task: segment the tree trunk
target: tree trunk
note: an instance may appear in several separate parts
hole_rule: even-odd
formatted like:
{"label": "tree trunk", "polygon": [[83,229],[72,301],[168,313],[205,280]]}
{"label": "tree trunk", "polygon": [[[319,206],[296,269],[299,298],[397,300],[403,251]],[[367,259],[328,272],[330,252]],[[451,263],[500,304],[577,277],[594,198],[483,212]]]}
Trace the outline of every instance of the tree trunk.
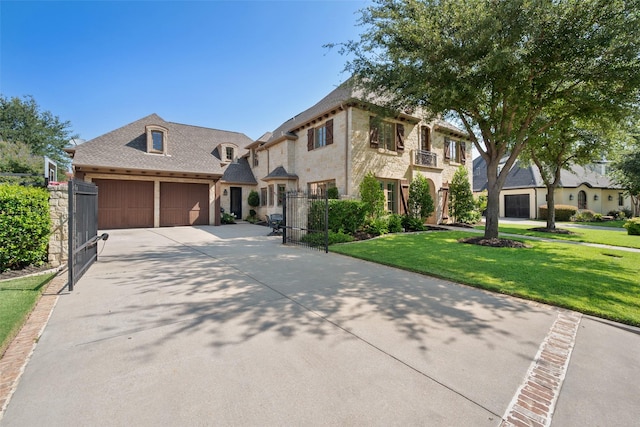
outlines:
{"label": "tree trunk", "polygon": [[[488,168],[487,178],[488,178],[487,193],[487,198],[486,219],[485,232],[484,237],[488,239],[498,237],[499,216],[500,194],[501,186],[498,185],[496,173],[490,173]],[[489,169],[493,165],[488,165]],[[497,165],[494,166],[497,170]]]}
{"label": "tree trunk", "polygon": [[555,221],[555,184],[547,184],[546,189],[547,187],[547,206],[548,210],[547,219],[547,223],[546,228],[549,230],[555,230],[556,226]]}

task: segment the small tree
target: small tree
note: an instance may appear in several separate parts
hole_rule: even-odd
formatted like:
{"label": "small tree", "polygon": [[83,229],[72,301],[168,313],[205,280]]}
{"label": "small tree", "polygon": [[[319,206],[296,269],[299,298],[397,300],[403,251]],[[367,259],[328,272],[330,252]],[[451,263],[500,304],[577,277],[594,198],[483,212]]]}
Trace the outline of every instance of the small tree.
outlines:
{"label": "small tree", "polygon": [[434,201],[430,194],[429,184],[427,179],[421,175],[417,175],[411,183],[409,189],[409,195],[408,199],[409,209],[412,216],[419,218],[424,221],[434,212]]}
{"label": "small tree", "polygon": [[469,223],[477,222],[477,213],[475,210],[476,204],[474,200],[473,195],[469,181],[469,177],[467,169],[463,166],[460,166],[456,171],[449,186],[450,196],[451,196],[450,209],[450,213],[456,222]]}
{"label": "small tree", "polygon": [[260,198],[258,192],[254,190],[253,190],[249,193],[247,201],[250,207],[254,208],[260,205]]}
{"label": "small tree", "polygon": [[383,214],[385,197],[379,181],[376,178],[372,172],[369,172],[364,178],[359,187],[361,201],[365,203],[365,208],[368,216],[372,218],[376,218]]}

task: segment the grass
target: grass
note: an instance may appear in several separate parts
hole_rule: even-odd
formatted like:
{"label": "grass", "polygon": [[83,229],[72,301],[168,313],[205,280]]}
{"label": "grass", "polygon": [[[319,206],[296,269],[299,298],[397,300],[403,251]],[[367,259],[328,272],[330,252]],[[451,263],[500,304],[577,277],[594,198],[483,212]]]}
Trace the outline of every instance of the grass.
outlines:
{"label": "grass", "polygon": [[19,331],[33,309],[44,289],[46,284],[55,276],[55,272],[49,274],[39,275],[0,282],[0,355],[2,355],[12,340]]}
{"label": "grass", "polygon": [[531,240],[526,241],[534,247],[530,249],[497,248],[457,243],[458,239],[478,234],[454,231],[390,235],[377,239],[329,247],[334,252],[437,277],[493,291],[542,302],[633,325],[640,326],[640,254],[622,251]]}
{"label": "grass", "polygon": [[[634,248],[640,249],[640,236],[628,235],[626,229],[616,230],[618,229],[604,230],[575,227],[564,227],[561,222],[556,228],[565,229],[575,234],[559,234],[533,231],[529,230],[535,226],[520,224],[511,224],[503,226],[499,226],[499,233],[515,234],[525,236],[529,236],[588,243],[593,243]],[[477,226],[476,229],[484,229],[484,226]],[[540,227],[544,227],[543,223]]]}

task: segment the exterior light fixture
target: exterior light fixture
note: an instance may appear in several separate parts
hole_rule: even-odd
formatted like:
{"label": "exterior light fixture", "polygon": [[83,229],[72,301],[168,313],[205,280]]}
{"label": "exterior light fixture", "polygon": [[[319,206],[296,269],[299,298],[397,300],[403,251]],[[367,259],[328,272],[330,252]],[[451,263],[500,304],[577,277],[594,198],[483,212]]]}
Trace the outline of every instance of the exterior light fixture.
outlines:
{"label": "exterior light fixture", "polygon": [[570,194],[569,196],[569,200],[573,200],[574,198],[573,194]]}
{"label": "exterior light fixture", "polygon": [[223,196],[227,196],[228,194],[228,193],[227,189],[224,189],[223,194]]}
{"label": "exterior light fixture", "polygon": [[594,200],[597,201],[598,199],[598,195],[594,195]]}

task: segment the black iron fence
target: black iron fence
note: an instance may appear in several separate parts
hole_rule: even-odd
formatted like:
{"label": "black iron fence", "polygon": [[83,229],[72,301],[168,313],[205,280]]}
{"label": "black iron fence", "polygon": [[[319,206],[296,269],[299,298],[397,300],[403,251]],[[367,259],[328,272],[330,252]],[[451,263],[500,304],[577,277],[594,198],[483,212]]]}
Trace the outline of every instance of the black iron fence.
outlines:
{"label": "black iron fence", "polygon": [[95,184],[73,180],[68,183],[69,207],[69,234],[68,287],[71,292],[75,284],[97,258],[97,242],[102,239],[106,240],[108,235],[104,234],[100,236],[97,235],[98,205],[98,189]]}
{"label": "black iron fence", "polygon": [[328,198],[326,192],[316,194],[303,192],[289,191],[283,200],[284,204],[283,209],[284,222],[283,233],[283,243],[288,244],[294,244],[317,249],[328,252]]}

